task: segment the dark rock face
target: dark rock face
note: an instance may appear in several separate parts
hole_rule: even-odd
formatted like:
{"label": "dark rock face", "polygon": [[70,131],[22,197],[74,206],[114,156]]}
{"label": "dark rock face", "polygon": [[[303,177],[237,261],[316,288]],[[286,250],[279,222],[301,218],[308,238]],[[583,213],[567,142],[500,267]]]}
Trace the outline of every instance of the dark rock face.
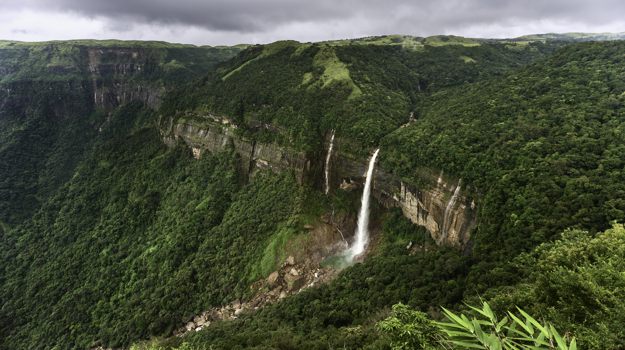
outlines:
{"label": "dark rock face", "polygon": [[154,82],[142,79],[133,81],[133,76],[145,75],[155,71],[158,65],[143,49],[99,48],[87,48],[88,65],[87,65],[92,85],[94,104],[100,109],[111,110],[118,106],[134,101],[140,101],[152,108],[157,108],[165,91],[164,87]]}
{"label": "dark rock face", "polygon": [[474,200],[469,196],[463,195],[460,185],[451,184],[441,176],[434,187],[423,189],[413,188],[399,180],[395,179],[386,182],[382,181],[383,186],[375,193],[379,200],[387,206],[393,206],[401,208],[404,215],[414,223],[425,227],[430,233],[433,239],[440,245],[445,245],[461,247],[466,247],[470,238],[470,234],[477,224],[477,209]]}
{"label": "dark rock face", "polygon": [[[461,180],[455,180],[441,173],[438,178],[424,179],[431,185],[426,188],[415,188],[405,183],[399,178],[377,165],[374,173],[373,194],[380,203],[387,207],[399,207],[407,218],[414,223],[425,227],[438,244],[465,248],[469,241],[471,232],[477,224],[477,208],[474,200],[462,185]],[[246,139],[236,134],[236,128],[227,119],[214,116],[205,116],[200,123],[194,122],[181,122],[175,125],[171,123],[163,135],[165,142],[173,146],[180,139],[192,148],[194,156],[200,157],[203,152],[219,152],[231,146],[241,157],[241,166],[244,173],[252,177],[257,169],[271,169],[275,171],[294,170],[299,182],[319,185],[325,182],[323,169],[325,156],[312,158],[301,152],[273,143],[261,143]],[[341,151],[341,140],[337,138],[329,164],[329,177],[330,191],[340,187],[347,190],[362,187],[369,160],[354,158],[347,152]],[[326,153],[329,146],[329,137],[326,141]]]}
{"label": "dark rock face", "polygon": [[200,126],[192,123],[181,123],[171,126],[171,132],[164,134],[165,142],[171,145],[178,140],[184,141],[193,151],[194,156],[198,159],[205,150],[212,153],[224,150],[228,147],[233,147],[235,152],[241,156],[241,169],[245,175],[252,176],[260,169],[270,169],[276,171],[293,170],[300,184],[307,181],[311,172],[311,162],[305,153],[282,147],[274,143],[263,143],[247,139],[236,134],[236,127],[225,119],[209,116],[210,121]]}
{"label": "dark rock face", "polygon": [[98,137],[111,123],[116,108],[131,102],[137,102],[154,109],[158,107],[166,90],[204,74],[218,63],[236,54],[237,49],[197,47],[162,43],[139,43],[84,41],[34,43],[3,42],[0,46],[0,146],[0,221],[10,226],[19,224],[32,215],[45,199],[71,177],[76,166]]}
{"label": "dark rock face", "polygon": [[[463,192],[460,180],[456,183],[449,177],[441,173],[438,178],[423,179],[431,185],[426,188],[417,188],[405,183],[398,177],[376,165],[374,172],[373,194],[385,207],[399,207],[407,218],[417,225],[424,226],[439,245],[455,246],[461,248],[466,246],[470,238],[470,234],[477,224],[477,208],[474,200],[470,195],[465,195],[468,191]],[[368,163],[368,159],[355,159],[340,150],[340,140],[338,140],[337,152],[334,157],[331,182],[334,188],[339,186],[344,188],[363,183]],[[383,157],[383,149],[379,155]]]}

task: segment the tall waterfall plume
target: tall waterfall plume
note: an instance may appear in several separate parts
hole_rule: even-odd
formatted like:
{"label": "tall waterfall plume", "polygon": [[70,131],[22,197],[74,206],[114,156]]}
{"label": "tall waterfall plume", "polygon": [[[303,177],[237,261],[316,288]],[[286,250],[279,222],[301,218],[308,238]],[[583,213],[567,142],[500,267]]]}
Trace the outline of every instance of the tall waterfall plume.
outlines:
{"label": "tall waterfall plume", "polygon": [[461,190],[461,179],[460,179],[445,209],[442,226],[440,239],[437,241],[440,243],[445,240],[448,235],[448,227],[451,223],[449,221],[451,214],[451,212],[457,201]]}
{"label": "tall waterfall plume", "polygon": [[370,195],[373,177],[374,167],[380,149],[376,149],[369,162],[368,169],[366,175],[366,180],[361,202],[361,206],[358,218],[357,228],[355,240],[349,251],[350,259],[363,253],[369,238],[368,226],[369,218],[369,207]]}
{"label": "tall waterfall plume", "polygon": [[329,170],[330,162],[332,154],[334,143],[335,134],[335,130],[332,130],[332,132],[329,146],[325,162],[325,194],[327,195],[329,192],[330,187],[329,186]]}

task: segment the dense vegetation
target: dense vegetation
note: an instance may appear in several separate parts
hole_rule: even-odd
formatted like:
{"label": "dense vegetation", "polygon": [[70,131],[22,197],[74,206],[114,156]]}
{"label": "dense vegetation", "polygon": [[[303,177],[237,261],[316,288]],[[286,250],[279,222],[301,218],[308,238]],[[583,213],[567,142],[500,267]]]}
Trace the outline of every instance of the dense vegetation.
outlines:
{"label": "dense vegetation", "polygon": [[500,311],[510,305],[524,305],[527,311],[546,320],[550,320],[557,328],[576,335],[581,349],[619,349],[625,346],[625,332],[623,328],[625,311],[625,265],[625,230],[622,225],[616,225],[610,229],[593,235],[581,230],[567,230],[554,242],[542,244],[530,253],[520,255],[510,266],[510,273],[520,276],[520,281],[514,284],[489,290],[484,296],[490,299],[494,309]]}
{"label": "dense vegetation", "polygon": [[487,302],[483,302],[482,308],[467,305],[475,315],[458,314],[443,308],[447,322],[437,322],[430,320],[425,313],[413,310],[401,303],[394,305],[389,317],[377,323],[378,330],[390,339],[390,345],[393,350],[450,348],[495,350],[493,349],[512,350],[554,349],[561,350],[577,350],[577,343],[575,338],[561,335],[555,327],[548,323],[542,323],[518,307],[515,312],[508,311],[504,317],[500,319]]}
{"label": "dense vegetation", "polygon": [[[385,243],[380,253],[386,257],[376,256],[361,265],[356,265],[328,287],[308,291],[249,317],[222,323],[196,334],[180,339],[138,345],[135,349],[201,349],[208,344],[216,348],[231,349],[241,348],[316,349],[339,348],[394,349],[438,349],[459,348],[498,349],[497,342],[506,349],[574,349],[574,343],[581,349],[619,349],[624,346],[622,324],[625,304],[623,266],[625,255],[625,230],[621,224],[594,236],[579,230],[570,230],[562,233],[557,241],[539,246],[530,253],[521,255],[506,267],[521,277],[520,283],[490,290],[484,297],[491,301],[478,309],[462,305],[467,318],[458,320],[453,312],[443,309],[443,316],[431,305],[442,305],[459,300],[458,290],[466,280],[450,278],[463,270],[464,260],[449,251],[409,256],[402,247],[404,241],[390,227],[404,228],[398,222],[390,219],[384,236],[395,240]],[[383,306],[388,308],[388,298],[406,301],[431,314],[416,311],[403,304],[394,305],[391,311],[368,313]],[[411,286],[401,286],[408,281],[401,273],[420,277],[409,280],[422,282]],[[442,324],[433,322],[431,315],[448,320]],[[512,309],[514,305],[522,305],[530,313]],[[474,330],[479,325],[483,334]],[[479,303],[475,296],[470,302]]]}
{"label": "dense vegetation", "polygon": [[[88,149],[107,119],[108,110],[94,101],[95,87],[121,90],[121,86],[127,86],[126,91],[149,89],[157,91],[162,88],[172,88],[212,69],[219,62],[236,54],[240,48],[201,48],[161,43],[145,43],[114,41],[80,41],[29,43],[0,41],[0,173],[0,230],[3,225],[13,226],[28,218],[50,194],[71,177],[75,167]],[[98,52],[96,60],[90,52]]]}
{"label": "dense vegetation", "polygon": [[[474,315],[470,318],[444,309],[448,322],[432,322],[427,315],[401,304],[394,305],[390,316],[377,324],[383,336],[389,336],[393,349],[425,349],[443,345],[453,345],[464,348],[497,349],[523,349],[538,346],[542,348],[573,349],[578,340],[570,334],[580,336],[579,349],[619,349],[624,346],[622,324],[624,302],[623,275],[625,251],[625,230],[622,225],[615,225],[610,229],[593,236],[581,230],[566,230],[556,242],[542,244],[530,253],[520,255],[510,267],[523,278],[518,284],[490,290],[486,296],[491,300],[490,304],[484,301],[482,309],[468,306],[467,310]],[[511,305],[526,305],[533,314],[543,319],[552,320],[553,324],[545,324],[519,309],[520,315],[505,310]],[[561,336],[557,329],[568,332]],[[440,326],[441,333],[435,326]]]}
{"label": "dense vegetation", "polygon": [[[303,200],[291,175],[259,177],[251,184],[242,188],[236,170],[236,156],[229,152],[195,161],[186,147],[166,149],[154,129],[139,128],[128,135],[124,133],[96,145],[90,156],[77,169],[71,180],[25,225],[5,235],[2,246],[5,286],[2,291],[6,311],[2,331],[5,342],[18,348],[47,347],[58,341],[62,346],[85,347],[99,339],[112,346],[127,344],[130,340],[168,332],[184,316],[198,312],[208,305],[218,305],[244,295],[253,276],[246,276],[263,251],[257,244],[274,231],[279,223],[298,213],[296,201]],[[122,121],[146,113],[130,106],[120,111],[113,119]]]}
{"label": "dense vegetation", "polygon": [[[160,123],[166,118],[223,114],[237,125],[236,133],[254,140],[271,141],[321,155],[324,137],[332,128],[353,147],[346,151],[356,158],[368,153],[369,146],[382,145],[380,165],[409,184],[424,185],[418,174],[439,170],[463,179],[463,188],[479,203],[479,225],[466,252],[434,245],[423,228],[415,227],[396,210],[374,207],[375,248],[364,262],[345,268],[333,282],[313,288],[230,322],[220,322],[189,336],[136,345],[149,348],[290,349],[366,348],[387,349],[399,340],[378,322],[399,315],[417,331],[412,347],[436,346],[429,334],[432,319],[443,319],[440,307],[465,312],[462,301],[477,305],[481,296],[500,316],[517,305],[570,336],[584,349],[621,348],[623,336],[623,228],[611,222],[625,220],[625,68],[625,43],[568,43],[523,38],[513,42],[484,41],[452,37],[415,38],[394,36],[351,41],[308,44],[285,42],[250,47],[226,62],[238,49],[196,48],[153,43],[139,45],[139,56],[153,68],[127,75],[114,63],[126,54],[104,56],[104,69],[114,73],[96,78],[98,84],[124,82],[167,89],[164,105],[156,111],[144,100],[112,107],[94,103],[88,48],[129,50],[135,44],[74,42],[36,44],[0,42],[0,292],[0,349],[83,348],[94,346],[125,346],[153,336],[166,336],[185,319],[208,308],[250,296],[250,284],[274,270],[280,246],[334,209],[354,214],[359,196],[340,190],[326,198],[306,183],[298,184],[290,172],[261,171],[247,182],[233,148],[194,159],[185,143],[166,148]],[[202,70],[202,79],[182,85]],[[390,309],[400,301],[408,307]]]}
{"label": "dense vegetation", "polygon": [[80,82],[67,84],[55,82],[46,82],[38,84],[23,83],[11,85],[10,89],[0,89],[1,112],[0,125],[0,189],[0,221],[8,225],[15,225],[28,218],[39,205],[62,184],[72,176],[74,168],[97,133],[97,128],[104,120],[104,115],[93,110],[89,98]]}
{"label": "dense vegetation", "polygon": [[243,47],[197,47],[190,45],[181,45],[158,42],[121,41],[117,40],[101,41],[77,40],[73,41],[58,41],[31,43],[23,42],[0,41],[0,84],[17,81],[50,80],[56,81],[83,80],[90,72],[90,60],[97,56],[100,64],[110,65],[120,63],[119,56],[138,58],[137,63],[146,65],[147,69],[139,72],[134,72],[133,78],[145,81],[159,81],[166,84],[177,82],[186,82],[200,74],[205,74],[213,69],[215,65],[236,55]]}
{"label": "dense vegetation", "polygon": [[466,257],[451,249],[432,250],[433,242],[425,241],[427,248],[412,256],[405,247],[410,240],[420,239],[425,233],[422,228],[416,228],[400,215],[400,211],[394,211],[384,218],[384,239],[375,255],[365,261],[346,270],[330,284],[304,291],[275,305],[263,308],[254,314],[246,315],[235,321],[218,323],[202,331],[180,339],[171,340],[169,346],[178,346],[183,341],[193,348],[200,348],[208,344],[220,349],[254,348],[305,349],[351,348],[356,349],[368,345],[374,348],[383,347],[385,343],[375,331],[375,322],[385,315],[384,310],[390,308],[393,303],[402,301],[426,310],[433,305],[453,305],[461,301],[466,271]]}
{"label": "dense vegetation", "polygon": [[398,130],[383,140],[382,148],[386,150],[382,165],[401,175],[408,181],[415,181],[415,169],[429,166],[457,175],[474,188],[480,198],[480,224],[475,234],[474,253],[480,262],[472,273],[471,292],[482,290],[513,277],[495,268],[500,261],[549,239],[565,228],[577,227],[596,232],[608,228],[612,220],[625,221],[625,104],[625,70],[623,64],[624,43],[617,42],[578,44],[564,48],[548,59],[513,73],[505,78],[435,93],[423,106],[418,119],[412,125]]}
{"label": "dense vegetation", "polygon": [[[165,114],[174,115],[181,112],[214,113],[230,117],[261,139],[275,139],[290,146],[306,150],[319,150],[321,137],[334,128],[341,135],[357,140],[365,147],[374,146],[382,137],[408,121],[410,114],[426,92],[500,75],[513,68],[521,66],[552,51],[556,45],[536,43],[520,45],[493,43],[466,46],[462,45],[424,46],[419,49],[405,49],[400,46],[382,45],[356,45],[304,44],[286,41],[264,46],[253,46],[219,68],[218,74],[170,95],[162,109]],[[269,132],[259,126],[271,124],[274,128]]]}

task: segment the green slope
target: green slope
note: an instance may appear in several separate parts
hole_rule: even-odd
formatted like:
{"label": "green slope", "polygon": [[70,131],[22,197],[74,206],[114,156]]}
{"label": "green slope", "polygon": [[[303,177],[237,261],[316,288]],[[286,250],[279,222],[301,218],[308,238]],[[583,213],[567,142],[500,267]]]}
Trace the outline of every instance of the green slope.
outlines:
{"label": "green slope", "polygon": [[257,244],[274,231],[279,223],[295,214],[301,194],[291,175],[258,177],[253,184],[242,188],[236,171],[238,159],[230,152],[195,160],[185,146],[169,149],[163,144],[154,128],[127,128],[127,119],[154,116],[137,106],[128,106],[113,116],[120,124],[108,130],[110,137],[98,143],[76,170],[72,178],[25,224],[4,234],[2,239],[3,319],[9,319],[1,328],[3,345],[16,349],[57,347],[64,348],[85,348],[98,341],[111,346],[127,345],[129,341],[170,332],[183,316],[191,315],[210,305],[218,305],[244,295],[253,275],[247,276],[244,271],[252,271],[251,263],[259,261],[263,251]]}
{"label": "green slope", "polygon": [[[304,217],[317,217],[332,206],[358,207],[357,197],[342,192],[327,200],[288,173],[263,173],[244,186],[237,171],[237,156],[229,151],[195,160],[185,146],[165,148],[158,130],[158,117],[213,113],[231,117],[238,126],[237,133],[256,140],[271,140],[313,153],[322,151],[322,136],[332,129],[358,146],[348,151],[364,158],[371,146],[382,145],[380,164],[409,183],[420,184],[419,171],[438,168],[465,180],[478,199],[479,225],[467,252],[435,247],[396,210],[374,209],[373,223],[380,232],[376,248],[367,260],[344,270],[333,283],[306,291],[234,322],[219,323],[186,338],[163,341],[163,347],[218,348],[388,348],[388,340],[375,331],[375,322],[387,316],[389,306],[401,301],[439,318],[438,306],[460,307],[462,300],[488,295],[497,301],[520,300],[532,309],[555,308],[547,314],[564,331],[574,331],[586,348],[602,348],[590,334],[612,328],[611,312],[570,312],[594,305],[592,300],[568,298],[571,308],[560,318],[561,299],[536,296],[549,271],[528,272],[534,262],[566,266],[567,257],[556,259],[539,257],[527,260],[523,253],[555,238],[566,227],[586,229],[579,241],[594,248],[588,237],[609,227],[612,220],[625,221],[625,164],[623,102],[625,44],[620,42],[575,44],[494,42],[444,37],[422,39],[386,37],[351,43],[300,44],[292,41],[249,47],[187,87],[160,68],[128,78],[141,81],[166,79],[173,89],[158,112],[136,102],[105,112],[93,109],[90,95],[72,89],[73,67],[62,80],[55,69],[38,64],[44,51],[32,54],[35,70],[9,73],[7,83],[17,84],[48,72],[39,86],[69,86],[60,100],[52,93],[35,96],[33,110],[24,109],[29,100],[15,100],[15,107],[0,109],[2,174],[11,174],[2,186],[12,197],[4,202],[28,206],[3,212],[0,246],[0,348],[87,348],[93,346],[125,346],[152,336],[166,336],[185,317],[246,295],[255,277],[266,272],[268,245],[279,239],[284,228],[299,232]],[[590,255],[585,264],[603,263],[593,278],[606,272],[607,278],[595,284],[619,296],[621,266],[608,269],[603,262],[621,253],[617,246],[612,253]],[[505,298],[509,287],[530,285],[529,292]],[[77,113],[59,119],[55,109],[61,104]],[[411,240],[424,246],[412,256],[405,248]],[[581,270],[569,269],[570,280],[580,282]],[[602,302],[608,292],[586,294]],[[570,254],[556,243],[555,257]],[[37,172],[42,163],[55,173]],[[62,154],[73,154],[64,167]],[[618,348],[618,342],[611,338],[608,348]],[[35,90],[27,85],[18,97]],[[271,123],[271,132],[257,126]],[[175,72],[179,64],[165,61]],[[76,64],[75,75],[85,72]],[[592,315],[593,326],[583,318]]]}
{"label": "green slope", "polygon": [[140,90],[134,100],[147,99],[212,71],[216,64],[231,57],[242,49],[236,48],[224,48],[196,47],[155,42],[97,41],[93,40],[29,43],[0,41],[0,171],[3,175],[0,179],[0,220],[10,225],[18,224],[28,217],[56,188],[69,179],[74,168],[108,119],[106,107],[117,102],[111,97],[105,104],[99,103],[95,89],[126,97]]}
{"label": "green slope", "polygon": [[[549,58],[513,73],[503,78],[434,94],[422,107],[419,120],[409,126],[398,130],[384,139],[381,147],[387,151],[381,162],[409,181],[419,181],[414,169],[430,166],[456,175],[477,188],[480,207],[480,223],[475,236],[474,254],[482,260],[491,256],[495,261],[530,248],[568,227],[580,227],[594,232],[608,228],[612,220],[625,220],[625,210],[623,173],[625,162],[623,157],[625,120],[623,112],[625,71],[622,64],[625,42],[608,43],[576,44],[562,49]],[[492,285],[488,272],[494,265],[487,264],[475,271],[474,288],[479,289]]]}
{"label": "green slope", "polygon": [[[608,309],[593,309],[588,305],[611,305],[618,310],[624,306],[619,302],[622,268],[608,262],[612,259],[620,259],[622,242],[616,242],[611,252],[574,252],[575,241],[553,252],[555,258],[542,257],[538,272],[523,254],[511,263],[511,258],[554,238],[566,227],[578,227],[591,232],[577,233],[584,244],[596,233],[610,227],[610,221],[625,221],[625,166],[623,97],[625,92],[622,58],[625,54],[625,42],[572,44],[544,59],[499,77],[490,77],[476,83],[437,89],[418,102],[416,121],[385,136],[382,140],[381,165],[402,176],[405,181],[419,183],[418,171],[424,167],[438,168],[461,177],[474,188],[479,201],[479,223],[469,258],[441,251],[409,257],[399,242],[392,251],[393,243],[378,250],[379,255],[347,271],[331,285],[301,295],[238,321],[224,323],[171,343],[174,347],[183,343],[190,348],[201,348],[210,344],[217,348],[280,348],[385,347],[372,326],[391,299],[409,303],[436,316],[435,307],[460,302],[461,294],[472,300],[485,293],[496,298],[500,310],[510,309],[509,300],[521,302],[536,314],[548,315],[563,331],[573,332],[585,349],[619,348],[617,317]],[[383,234],[392,243],[394,236],[409,229],[391,221]],[[425,270],[414,271],[411,265],[428,266]],[[356,78],[358,70],[352,69],[351,76]],[[586,265],[574,268],[579,260]],[[583,282],[587,277],[592,285]]]}
{"label": "green slope", "polygon": [[150,64],[151,68],[142,72],[135,72],[133,79],[159,80],[166,84],[176,82],[183,82],[208,73],[215,65],[232,57],[242,50],[242,47],[210,47],[206,46],[198,47],[192,45],[174,44],[158,42],[108,40],[74,40],[72,41],[25,42],[0,41],[0,83],[24,80],[59,80],[64,81],[76,79],[84,79],[89,77],[89,59],[90,51],[100,51],[105,53],[102,63],[107,64],[114,64],[119,62],[117,56],[110,53],[117,51],[127,55],[142,55],[140,63]]}
{"label": "green slope", "polygon": [[170,95],[162,110],[164,114],[173,116],[180,112],[213,113],[230,117],[252,134],[255,125],[270,123],[280,132],[264,135],[258,130],[257,139],[274,140],[308,151],[319,150],[321,136],[334,128],[341,135],[360,140],[365,147],[372,147],[384,136],[407,121],[410,113],[426,94],[444,88],[500,75],[509,70],[526,64],[549,53],[559,45],[536,43],[520,45],[484,42],[479,45],[464,45],[461,41],[438,45],[441,38],[425,40],[422,50],[415,50],[399,45],[386,45],[382,39],[355,44],[347,43],[322,43],[304,44],[288,41],[262,46],[250,47],[235,58],[220,67],[220,76],[203,80],[185,90]]}

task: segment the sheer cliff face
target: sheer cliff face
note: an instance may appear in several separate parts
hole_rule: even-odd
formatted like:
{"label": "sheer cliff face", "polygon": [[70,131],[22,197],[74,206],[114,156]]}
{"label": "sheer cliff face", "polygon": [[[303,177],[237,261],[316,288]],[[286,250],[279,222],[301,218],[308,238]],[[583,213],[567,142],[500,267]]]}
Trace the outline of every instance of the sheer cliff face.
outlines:
{"label": "sheer cliff face", "polygon": [[107,111],[132,101],[139,101],[152,108],[158,107],[165,91],[179,83],[184,83],[205,75],[219,63],[236,55],[242,48],[222,48],[200,47],[152,42],[96,41],[68,41],[33,43],[11,42],[0,41],[0,86],[10,86],[14,84],[28,82],[35,84],[58,82],[67,83],[83,82],[88,89],[89,99],[95,107]]}
{"label": "sheer cliff face", "polygon": [[[423,175],[422,183],[427,184],[421,188],[405,183],[399,178],[378,165],[374,174],[374,194],[380,203],[387,207],[399,207],[407,218],[414,223],[425,227],[437,244],[465,248],[469,241],[471,232],[477,224],[477,209],[475,201],[469,194],[470,188],[463,189],[462,181],[454,179],[442,173],[437,177]],[[349,187],[355,184],[360,186],[366,167],[366,160],[354,159],[341,152],[339,139],[331,181],[335,186]],[[379,157],[383,157],[382,149]]]}
{"label": "sheer cliff face", "polygon": [[406,217],[414,223],[425,227],[430,232],[432,237],[438,244],[461,247],[465,247],[470,239],[470,234],[476,224],[476,205],[474,200],[464,195],[460,186],[447,183],[441,180],[434,187],[423,189],[412,188],[400,181],[398,187],[396,181],[390,192],[381,192],[382,200],[389,204],[400,207]]}
{"label": "sheer cliff face", "polygon": [[[477,221],[477,209],[474,199],[469,195],[470,189],[463,186],[461,181],[442,174],[438,176],[422,180],[430,185],[421,189],[404,183],[399,178],[377,165],[374,174],[373,193],[377,200],[387,207],[399,207],[407,218],[417,225],[424,226],[438,244],[465,248],[469,242],[471,231],[475,228]],[[325,182],[323,169],[325,161],[324,156],[313,159],[305,154],[271,143],[260,143],[248,140],[237,135],[234,128],[227,120],[212,116],[207,116],[200,123],[184,121],[178,123],[168,120],[163,135],[165,142],[172,146],[180,140],[188,145],[196,157],[200,157],[205,152],[218,152],[231,147],[241,156],[241,166],[245,173],[252,176],[257,169],[268,168],[275,171],[294,170],[299,180],[319,187]],[[329,165],[329,182],[331,191],[341,187],[348,189],[361,187],[367,167],[367,159],[354,158],[341,150],[341,140],[337,137]],[[326,152],[330,144],[328,138],[326,148]]]}
{"label": "sheer cliff face", "polygon": [[109,110],[121,105],[134,101],[140,101],[152,108],[157,108],[165,91],[164,86],[158,82],[145,79],[141,79],[141,77],[157,71],[160,63],[145,50],[137,49],[109,48],[87,48],[88,70],[92,86],[94,105],[99,108]]}
{"label": "sheer cliff face", "polygon": [[109,125],[115,109],[131,102],[139,102],[150,108],[158,107],[165,90],[207,73],[219,61],[233,56],[240,50],[232,48],[210,48],[153,43],[110,41],[82,41],[27,43],[0,41],[0,175],[0,223],[16,225],[28,218],[51,193],[72,176],[75,167],[99,135]]}
{"label": "sheer cliff face", "polygon": [[274,143],[265,143],[249,140],[236,134],[236,128],[227,121],[211,116],[213,122],[200,125],[184,122],[169,126],[169,131],[164,134],[165,143],[173,146],[178,140],[182,141],[191,148],[195,157],[199,158],[205,152],[218,152],[231,147],[241,158],[240,168],[245,175],[252,176],[260,169],[271,169],[275,171],[294,170],[299,183],[304,183],[309,179],[312,171],[311,162],[303,152],[298,152],[278,145]]}
{"label": "sheer cliff face", "polygon": [[[45,45],[41,44],[29,46],[25,44],[0,47],[0,85],[5,89],[24,89],[26,83],[34,88],[51,90],[50,100],[78,102],[97,108],[109,111],[120,105],[133,101],[140,101],[151,107],[157,107],[164,90],[156,77],[149,77],[149,73],[160,66],[152,51],[137,48],[133,49],[77,46],[61,43]],[[34,96],[31,94],[17,96],[13,93],[12,97],[23,99]],[[49,88],[56,83],[64,88]],[[69,92],[67,86],[73,88]],[[87,95],[91,98],[83,100]]]}

